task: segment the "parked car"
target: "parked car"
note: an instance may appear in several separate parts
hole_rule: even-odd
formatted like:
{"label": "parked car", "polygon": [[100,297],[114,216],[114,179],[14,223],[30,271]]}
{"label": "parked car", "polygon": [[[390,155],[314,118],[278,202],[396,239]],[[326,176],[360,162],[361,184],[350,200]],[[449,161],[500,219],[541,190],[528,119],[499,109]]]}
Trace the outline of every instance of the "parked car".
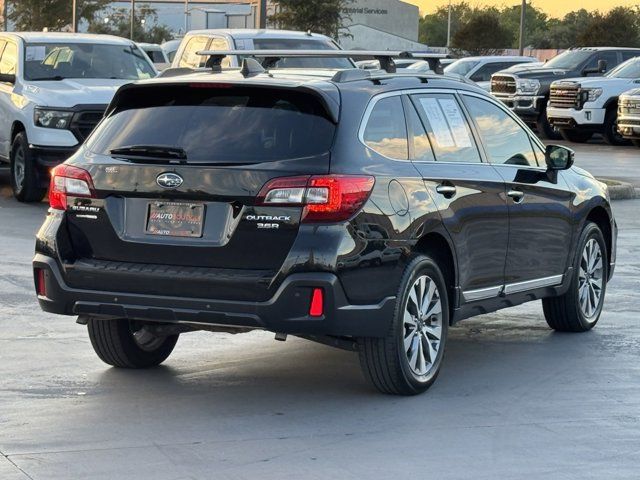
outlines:
{"label": "parked car", "polygon": [[165,53],[170,63],[172,63],[178,49],[181,43],[182,39],[175,39],[163,43],[161,46]]}
{"label": "parked car", "polygon": [[601,76],[623,62],[633,57],[640,55],[640,49],[609,47],[585,47],[565,51],[538,68],[530,68],[526,65],[519,67],[512,67],[509,72],[498,72],[492,76],[491,85],[491,92],[494,96],[502,101],[527,123],[531,126],[535,126],[541,136],[552,139],[560,138],[560,132],[549,123],[547,116],[546,109],[549,98],[551,82],[569,78],[595,76]]}
{"label": "parked car", "polygon": [[558,331],[587,331],[597,323],[615,263],[617,230],[606,186],[573,164],[573,151],[561,146],[544,146],[512,112],[477,86],[435,75],[379,73],[360,70],[263,70],[255,59],[245,58],[241,70],[204,71],[122,86],[99,126],[73,157],[53,170],[49,213],[38,234],[33,265],[38,302],[46,312],[79,316],[78,322],[87,324],[92,345],[101,360],[116,367],[143,368],[162,363],[173,350],[180,334],[196,330],[239,332],[255,329],[272,330],[281,341],[289,334],[358,352],[365,375],[381,392],[409,395],[423,392],[433,383],[441,367],[450,325],[466,318],[541,298],[547,324]]}
{"label": "parked car", "polygon": [[158,71],[162,71],[169,67],[170,67],[171,63],[166,54],[164,50],[161,46],[157,44],[143,43],[138,43],[139,48],[143,50],[147,55]]}
{"label": "parked car", "polygon": [[483,90],[490,91],[490,83],[492,74],[517,65],[538,62],[535,58],[523,56],[478,56],[472,57],[461,58],[450,64],[444,69],[444,73],[450,75],[459,75],[478,84]]}
{"label": "parked car", "polygon": [[10,163],[12,190],[19,201],[39,201],[44,197],[49,181],[49,170],[72,155],[100,120],[118,87],[132,81],[156,76],[157,72],[144,53],[131,41],[116,37],[100,35],[51,33],[0,33],[0,162]]}
{"label": "parked car", "polygon": [[619,145],[627,142],[618,131],[617,122],[617,107],[619,95],[630,89],[640,81],[640,57],[635,57],[620,65],[601,78],[579,78],[556,81],[551,84],[550,97],[547,108],[547,114],[550,124],[557,128],[565,140],[581,143],[588,141],[595,133],[602,134],[606,143],[613,145]]}
{"label": "parked car", "polygon": [[640,88],[635,88],[620,95],[618,103],[618,131],[624,138],[630,140],[635,146],[640,147]]}
{"label": "parked car", "polygon": [[[289,49],[336,50],[341,48],[331,39],[323,35],[303,32],[280,30],[228,29],[192,30],[183,38],[172,63],[172,68],[196,68],[205,66],[206,57],[196,53],[206,50],[228,51],[233,50],[276,50]],[[279,68],[353,68],[354,64],[350,59],[342,58],[290,58],[282,59],[273,66]],[[243,56],[239,54],[234,56],[227,57],[222,63],[222,67],[239,67],[242,61]]]}

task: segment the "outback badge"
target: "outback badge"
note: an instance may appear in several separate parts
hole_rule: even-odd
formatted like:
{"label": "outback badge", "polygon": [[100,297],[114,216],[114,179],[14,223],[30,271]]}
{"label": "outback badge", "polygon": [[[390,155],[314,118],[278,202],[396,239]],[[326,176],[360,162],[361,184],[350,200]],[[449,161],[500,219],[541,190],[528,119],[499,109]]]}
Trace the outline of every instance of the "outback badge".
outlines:
{"label": "outback badge", "polygon": [[156,182],[160,187],[168,189],[173,189],[177,188],[183,184],[183,178],[179,175],[175,173],[169,172],[163,172],[156,178]]}

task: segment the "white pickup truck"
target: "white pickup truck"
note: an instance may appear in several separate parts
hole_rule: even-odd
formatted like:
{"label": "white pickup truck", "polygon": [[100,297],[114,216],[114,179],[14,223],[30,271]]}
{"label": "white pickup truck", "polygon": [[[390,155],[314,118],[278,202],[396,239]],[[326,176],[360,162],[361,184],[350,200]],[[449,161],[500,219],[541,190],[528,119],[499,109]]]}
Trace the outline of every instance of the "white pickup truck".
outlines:
{"label": "white pickup truck", "polygon": [[620,95],[618,105],[618,131],[624,138],[631,141],[635,146],[640,147],[640,88],[635,88]]}
{"label": "white pickup truck", "polygon": [[640,57],[634,57],[621,64],[603,77],[566,79],[553,82],[551,86],[550,96],[547,108],[547,116],[550,124],[558,129],[565,140],[581,143],[587,141],[596,133],[601,133],[608,144],[616,145],[627,142],[619,133],[617,123],[617,108],[619,96],[640,83]]}
{"label": "white pickup truck", "polygon": [[72,155],[101,119],[107,106],[120,86],[137,80],[155,77],[158,73],[145,54],[131,41],[119,37],[83,34],[2,32],[0,36],[0,162],[10,163],[11,184],[15,197],[22,202],[39,201],[45,196],[48,185],[50,168],[60,163]]}

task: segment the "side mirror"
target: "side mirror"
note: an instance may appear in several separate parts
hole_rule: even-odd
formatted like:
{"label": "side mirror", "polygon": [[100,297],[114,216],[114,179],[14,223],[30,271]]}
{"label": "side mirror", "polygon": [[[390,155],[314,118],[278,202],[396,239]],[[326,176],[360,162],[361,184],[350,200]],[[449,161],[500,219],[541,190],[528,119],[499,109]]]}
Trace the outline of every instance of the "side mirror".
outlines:
{"label": "side mirror", "polygon": [[15,84],[16,80],[16,75],[14,74],[0,74],[0,83],[6,83]]}
{"label": "side mirror", "polygon": [[554,171],[570,169],[574,162],[575,154],[573,150],[563,146],[557,145],[547,145],[545,153],[545,158],[548,169]]}
{"label": "side mirror", "polygon": [[607,61],[602,59],[598,61],[597,66],[596,68],[586,68],[582,71],[584,77],[590,74],[603,74],[607,72]]}

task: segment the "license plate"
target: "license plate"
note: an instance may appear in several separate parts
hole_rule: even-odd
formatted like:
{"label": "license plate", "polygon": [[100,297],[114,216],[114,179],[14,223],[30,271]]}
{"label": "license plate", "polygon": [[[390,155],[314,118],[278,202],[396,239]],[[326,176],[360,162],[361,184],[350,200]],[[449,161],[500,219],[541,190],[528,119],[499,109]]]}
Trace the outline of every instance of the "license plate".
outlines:
{"label": "license plate", "polygon": [[148,204],[148,212],[145,233],[153,235],[183,237],[202,237],[204,213],[204,205],[178,202],[153,202]]}

